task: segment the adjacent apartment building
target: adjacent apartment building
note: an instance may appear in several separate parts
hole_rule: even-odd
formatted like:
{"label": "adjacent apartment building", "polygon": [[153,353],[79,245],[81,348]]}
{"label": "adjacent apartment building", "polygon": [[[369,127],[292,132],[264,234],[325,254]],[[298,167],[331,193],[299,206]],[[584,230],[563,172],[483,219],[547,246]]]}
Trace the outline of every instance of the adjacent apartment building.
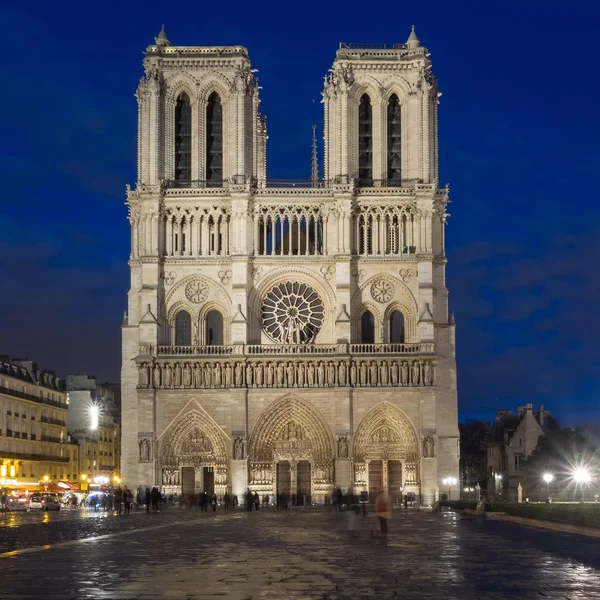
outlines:
{"label": "adjacent apartment building", "polygon": [[50,482],[69,481],[77,478],[72,465],[67,447],[67,418],[68,400],[62,381],[51,371],[42,371],[32,360],[23,360],[2,356],[0,360],[0,488],[36,489],[46,475]]}

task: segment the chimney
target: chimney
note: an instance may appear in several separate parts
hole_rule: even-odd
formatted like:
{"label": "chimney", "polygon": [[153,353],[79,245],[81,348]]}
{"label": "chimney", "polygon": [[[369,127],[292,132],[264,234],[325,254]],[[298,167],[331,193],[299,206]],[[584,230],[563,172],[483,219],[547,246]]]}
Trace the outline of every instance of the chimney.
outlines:
{"label": "chimney", "polygon": [[544,423],[544,418],[545,414],[543,405],[540,405],[538,409],[538,419],[539,424],[543,429]]}

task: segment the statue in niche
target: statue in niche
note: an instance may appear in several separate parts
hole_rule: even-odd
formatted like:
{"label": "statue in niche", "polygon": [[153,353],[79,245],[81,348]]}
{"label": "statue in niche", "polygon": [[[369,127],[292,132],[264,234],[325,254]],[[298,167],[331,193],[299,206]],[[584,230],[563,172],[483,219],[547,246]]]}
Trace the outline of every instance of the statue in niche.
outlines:
{"label": "statue in niche", "polygon": [[420,377],[420,373],[419,364],[416,360],[413,364],[412,369],[412,384],[415,386],[419,385]]}
{"label": "statue in niche", "polygon": [[425,361],[423,369],[423,373],[424,385],[428,386],[432,385],[432,367],[430,361]]}
{"label": "statue in niche", "polygon": [[382,387],[383,386],[387,386],[388,384],[388,378],[389,374],[387,362],[385,361],[384,360],[381,366],[381,378],[380,378]]}
{"label": "statue in niche", "polygon": [[404,387],[408,384],[408,369],[407,364],[404,360],[401,365],[401,382]]}
{"label": "statue in niche", "polygon": [[281,363],[277,363],[276,370],[276,383],[277,387],[283,387],[284,383],[284,370],[283,363],[279,362]]}
{"label": "statue in niche", "polygon": [[348,457],[348,442],[346,437],[340,437],[338,441],[338,457],[341,459],[347,459]]}
{"label": "statue in niche", "polygon": [[194,367],[194,387],[198,388],[202,386],[202,368],[200,364],[196,363]]}
{"label": "statue in niche", "polygon": [[356,362],[352,361],[350,369],[350,382],[352,386],[356,386],[357,382],[357,373]]}
{"label": "statue in niche", "polygon": [[221,386],[222,378],[222,368],[220,363],[216,363],[215,365],[214,372],[214,383],[215,387],[219,387]]}
{"label": "statue in niche", "polygon": [[397,365],[395,362],[391,362],[390,367],[391,382],[393,386],[397,386],[398,384],[398,374]]}
{"label": "statue in niche", "polygon": [[241,363],[237,362],[235,366],[235,385],[239,387],[240,386],[242,385],[242,377],[243,373]]}
{"label": "statue in niche", "polygon": [[273,386],[274,380],[274,367],[272,363],[268,363],[266,367],[266,374],[267,386]]}
{"label": "statue in niche", "polygon": [[373,361],[370,366],[369,368],[370,382],[371,386],[377,386],[378,382],[378,368],[377,363]]}
{"label": "statue in niche", "polygon": [[430,435],[424,438],[423,445],[423,458],[434,458],[435,455],[434,450],[434,437]]}
{"label": "statue in niche", "polygon": [[295,381],[295,369],[294,365],[291,361],[287,366],[286,368],[287,380],[287,384],[290,388],[294,385]]}
{"label": "statue in niche", "polygon": [[318,384],[320,386],[324,386],[325,372],[324,366],[322,361],[320,361],[317,368]]}
{"label": "statue in niche", "polygon": [[314,386],[315,380],[315,369],[314,364],[313,362],[309,362],[307,368],[307,378],[308,386],[310,387]]}
{"label": "statue in niche", "polygon": [[149,369],[148,364],[144,363],[141,368],[140,371],[140,385],[144,388],[148,388],[149,386]]}
{"label": "statue in niche", "polygon": [[345,386],[346,382],[346,366],[344,362],[340,362],[338,366],[338,382],[340,386]]}
{"label": "statue in niche", "polygon": [[139,441],[139,458],[140,462],[149,462],[151,458],[151,450],[150,439],[145,438]]}
{"label": "statue in niche", "polygon": [[164,387],[171,387],[172,383],[172,368],[170,364],[168,364],[165,371],[164,375],[165,379],[164,383]]}
{"label": "statue in niche", "polygon": [[263,367],[262,363],[258,363],[256,366],[255,373],[255,379],[257,387],[262,387],[263,383]]}
{"label": "statue in niche", "polygon": [[246,383],[248,387],[252,387],[253,385],[253,365],[249,363],[246,368]]}
{"label": "statue in niche", "polygon": [[161,379],[161,369],[159,365],[156,365],[154,369],[154,387],[158,389],[159,387],[160,389]]}
{"label": "statue in niche", "polygon": [[175,387],[180,387],[182,379],[181,366],[178,362],[175,367],[175,381],[174,383]]}
{"label": "statue in niche", "polygon": [[303,387],[304,385],[304,365],[303,363],[299,363],[297,367],[297,381],[298,387]]}
{"label": "statue in niche", "polygon": [[237,460],[242,460],[244,457],[244,453],[243,442],[242,438],[238,437],[234,439],[234,459]]}
{"label": "statue in niche", "polygon": [[191,379],[190,367],[189,363],[185,365],[183,373],[183,386],[187,388],[190,387]]}
{"label": "statue in niche", "polygon": [[367,377],[367,371],[366,364],[363,360],[360,364],[360,385],[362,386],[366,385]]}
{"label": "statue in niche", "polygon": [[327,367],[327,382],[329,386],[333,386],[335,383],[335,368],[334,364],[330,362]]}
{"label": "statue in niche", "polygon": [[203,371],[204,371],[204,381],[205,387],[212,387],[212,367],[211,363],[205,363]]}

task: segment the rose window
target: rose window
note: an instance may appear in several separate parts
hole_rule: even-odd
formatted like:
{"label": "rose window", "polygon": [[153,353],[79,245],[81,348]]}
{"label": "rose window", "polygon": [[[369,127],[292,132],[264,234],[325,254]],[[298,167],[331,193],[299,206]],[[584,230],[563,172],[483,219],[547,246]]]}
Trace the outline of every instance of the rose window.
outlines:
{"label": "rose window", "polygon": [[385,303],[390,301],[394,296],[395,290],[393,284],[384,278],[380,278],[373,283],[371,287],[371,295],[373,299],[380,303]]}
{"label": "rose window", "polygon": [[196,280],[197,281],[192,281],[187,284],[185,290],[186,297],[192,302],[198,304],[204,301],[208,295],[209,290],[207,285],[203,282]]}
{"label": "rose window", "polygon": [[323,323],[324,317],[324,308],[321,299],[313,288],[303,283],[294,282],[280,283],[268,293],[263,302],[262,309],[262,321],[264,330],[275,342],[293,344],[305,344],[313,342]]}

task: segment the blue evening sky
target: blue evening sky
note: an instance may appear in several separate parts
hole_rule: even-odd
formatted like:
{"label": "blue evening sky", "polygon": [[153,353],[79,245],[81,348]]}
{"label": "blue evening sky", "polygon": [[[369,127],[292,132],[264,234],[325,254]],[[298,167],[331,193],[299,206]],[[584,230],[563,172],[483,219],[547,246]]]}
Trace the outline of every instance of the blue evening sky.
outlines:
{"label": "blue evening sky", "polygon": [[268,175],[272,178],[309,178],[312,99],[319,100],[323,81],[339,42],[405,42],[412,24],[430,52],[443,95],[440,108],[440,183],[450,183],[452,200],[447,236],[449,301],[456,314],[460,417],[492,417],[496,409],[526,402],[545,405],[566,424],[600,420],[599,287],[600,231],[595,181],[600,165],[598,102],[598,78],[600,9],[594,4],[538,2],[423,2],[415,3],[313,2],[280,3],[218,2],[42,2],[35,0],[3,6],[0,82],[2,209],[0,213],[0,353],[31,357],[62,375],[79,371],[118,381],[120,365],[120,328],[128,287],[129,232],[124,204],[126,183],[136,183],[136,102],[133,94],[142,71],[142,52],[164,24],[172,45],[246,45],[262,85],[262,108],[268,118]]}

